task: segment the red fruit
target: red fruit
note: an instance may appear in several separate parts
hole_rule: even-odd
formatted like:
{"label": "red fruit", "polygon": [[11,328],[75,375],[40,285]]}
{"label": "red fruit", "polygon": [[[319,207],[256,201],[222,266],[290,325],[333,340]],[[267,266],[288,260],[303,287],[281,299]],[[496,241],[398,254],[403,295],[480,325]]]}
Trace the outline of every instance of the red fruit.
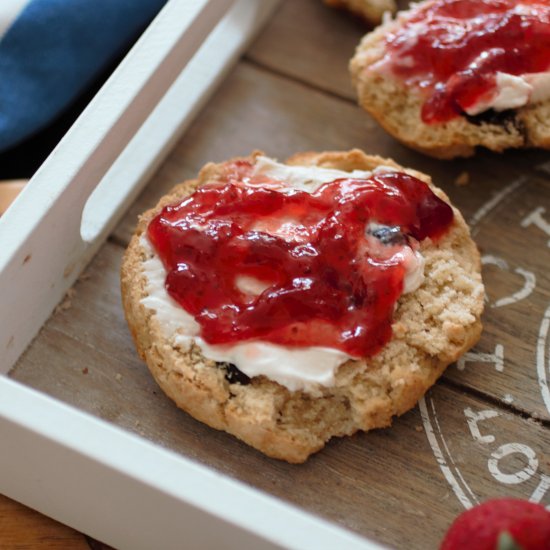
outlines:
{"label": "red fruit", "polygon": [[441,545],[439,550],[550,550],[550,513],[543,506],[518,499],[497,499],[488,501],[461,514],[453,523],[447,533]]}

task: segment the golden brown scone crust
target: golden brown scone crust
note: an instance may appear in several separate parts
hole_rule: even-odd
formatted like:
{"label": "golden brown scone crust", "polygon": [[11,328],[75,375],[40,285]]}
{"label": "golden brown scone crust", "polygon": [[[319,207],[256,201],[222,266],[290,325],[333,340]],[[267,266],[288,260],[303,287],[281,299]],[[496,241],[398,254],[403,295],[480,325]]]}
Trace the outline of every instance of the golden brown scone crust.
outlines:
{"label": "golden brown scone crust", "polygon": [[481,146],[496,152],[501,152],[509,148],[529,148],[534,147],[550,149],[550,101],[526,106],[515,110],[515,116],[502,118],[500,122],[482,122],[474,123],[461,116],[444,123],[427,125],[421,121],[421,113],[424,97],[418,89],[406,87],[400,79],[392,76],[389,72],[382,73],[368,69],[382,58],[385,52],[385,37],[400,27],[404,12],[400,12],[395,20],[385,23],[364,37],[357,48],[355,54],[350,63],[350,68],[353,84],[357,92],[359,104],[376,119],[386,131],[406,145],[414,149],[436,158],[447,159],[458,157],[467,157],[473,155],[476,147]]}
{"label": "golden brown scone crust", "polygon": [[380,23],[385,12],[390,12],[394,13],[396,9],[396,5],[395,0],[324,0],[324,3],[332,7],[346,9],[364,19],[369,25],[376,25]]}
{"label": "golden brown scone crust", "polygon": [[[393,415],[400,415],[412,408],[442,373],[446,367],[477,342],[480,335],[484,292],[480,274],[480,256],[461,214],[455,209],[455,219],[449,232],[436,243],[426,240],[420,246],[426,262],[424,283],[416,292],[401,296],[394,316],[392,340],[375,356],[365,360],[349,361],[337,369],[335,387],[320,387],[314,392],[292,392],[265,377],[255,377],[248,386],[226,381],[224,369],[204,357],[198,348],[180,349],[162,335],[154,311],[140,303],[146,292],[147,283],[141,268],[148,255],[139,241],[149,222],[163,206],[189,195],[198,185],[206,183],[219,173],[222,165],[207,164],[197,179],[178,185],[153,208],[141,216],[137,229],[126,252],[121,269],[122,297],[127,320],[139,353],[163,390],[182,409],[211,427],[229,432],[269,456],[295,463],[304,462],[310,454],[320,450],[331,437],[349,435],[357,431],[389,426]],[[380,165],[400,167],[390,160],[369,156],[358,150],[346,152],[303,153],[291,157],[286,163],[296,165],[314,165],[345,170],[371,170]],[[432,185],[429,177],[414,171],[406,171]],[[433,188],[438,195],[448,201],[441,189]]]}

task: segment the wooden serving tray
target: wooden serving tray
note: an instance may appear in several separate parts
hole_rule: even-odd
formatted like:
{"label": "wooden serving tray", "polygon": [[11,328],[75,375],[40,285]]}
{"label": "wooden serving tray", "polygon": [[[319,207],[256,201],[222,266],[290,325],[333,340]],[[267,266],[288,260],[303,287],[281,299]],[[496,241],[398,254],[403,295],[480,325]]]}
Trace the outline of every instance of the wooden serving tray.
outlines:
{"label": "wooden serving tray", "polygon": [[[360,20],[325,7],[319,0],[286,0],[174,149],[10,374],[12,378],[148,440],[362,535],[396,548],[419,549],[436,548],[447,526],[460,511],[492,496],[517,496],[550,506],[550,276],[550,155],[544,151],[522,151],[496,155],[481,151],[475,158],[450,162],[432,160],[399,145],[356,105],[346,65],[365,30]],[[416,409],[395,420],[392,428],[335,440],[305,464],[296,466],[269,459],[227,434],[210,429],[181,412],[160,391],[137,356],[123,316],[119,292],[119,265],[139,213],[149,208],[178,181],[194,176],[203,164],[260,149],[280,160],[298,151],[355,148],[395,159],[398,163],[429,173],[463,212],[482,253],[487,296],[483,335],[478,345],[447,372]]]}

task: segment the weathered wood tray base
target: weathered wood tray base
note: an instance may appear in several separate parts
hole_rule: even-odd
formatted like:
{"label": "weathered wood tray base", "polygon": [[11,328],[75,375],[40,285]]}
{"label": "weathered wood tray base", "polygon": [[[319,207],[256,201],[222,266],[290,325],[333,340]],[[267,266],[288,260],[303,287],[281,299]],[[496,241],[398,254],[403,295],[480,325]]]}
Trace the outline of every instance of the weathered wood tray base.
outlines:
{"label": "weathered wood tray base", "polygon": [[[475,159],[450,162],[434,161],[401,147],[355,105],[346,70],[347,61],[365,29],[354,18],[326,9],[319,0],[288,0],[166,161],[137,202],[11,373],[13,378],[220,471],[384,543],[401,548],[434,548],[454,516],[477,501],[500,495],[524,497],[550,506],[550,395],[549,391],[550,319],[550,157],[547,152],[512,152],[501,156],[481,153]],[[452,366],[418,408],[396,420],[392,428],[335,441],[300,467],[267,459],[230,436],[210,429],[177,410],[156,386],[136,354],[120,306],[118,272],[122,254],[138,215],[178,182],[195,174],[205,162],[221,160],[259,148],[280,159],[301,150],[347,149],[354,147],[393,158],[400,163],[430,173],[470,221],[484,260],[484,276],[488,292],[484,334],[478,346],[457,366]],[[456,186],[455,179],[466,171],[470,180],[466,186]]]}

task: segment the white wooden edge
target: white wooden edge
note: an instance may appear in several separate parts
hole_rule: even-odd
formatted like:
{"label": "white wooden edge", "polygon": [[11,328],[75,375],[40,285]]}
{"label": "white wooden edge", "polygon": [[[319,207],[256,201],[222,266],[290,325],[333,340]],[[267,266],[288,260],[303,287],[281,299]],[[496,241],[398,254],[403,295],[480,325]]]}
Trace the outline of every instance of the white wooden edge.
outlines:
{"label": "white wooden edge", "polygon": [[[91,193],[132,139],[233,2],[226,0],[170,0],[16,200],[0,220],[0,346],[0,372],[7,372],[38,331],[55,306],[100,245],[99,239],[92,243],[83,241],[80,231],[83,208]],[[193,103],[183,106],[193,111]]]}
{"label": "white wooden edge", "polygon": [[382,548],[352,533],[198,464],[88,415],[4,377],[0,377],[0,433],[3,441],[0,456],[0,493],[14,495],[22,502],[118,548],[149,549],[213,548],[266,550],[276,548],[330,550],[344,548],[348,550],[374,550]]}

